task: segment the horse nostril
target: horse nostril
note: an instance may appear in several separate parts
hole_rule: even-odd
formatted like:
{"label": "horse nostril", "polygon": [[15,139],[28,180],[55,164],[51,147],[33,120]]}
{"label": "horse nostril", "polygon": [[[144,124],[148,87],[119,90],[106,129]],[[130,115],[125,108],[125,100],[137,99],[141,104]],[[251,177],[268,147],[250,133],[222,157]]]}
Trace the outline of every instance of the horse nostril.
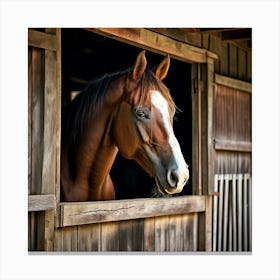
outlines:
{"label": "horse nostril", "polygon": [[167,174],[167,180],[170,186],[174,188],[178,186],[177,185],[179,181],[179,175],[177,171],[175,170],[169,170]]}

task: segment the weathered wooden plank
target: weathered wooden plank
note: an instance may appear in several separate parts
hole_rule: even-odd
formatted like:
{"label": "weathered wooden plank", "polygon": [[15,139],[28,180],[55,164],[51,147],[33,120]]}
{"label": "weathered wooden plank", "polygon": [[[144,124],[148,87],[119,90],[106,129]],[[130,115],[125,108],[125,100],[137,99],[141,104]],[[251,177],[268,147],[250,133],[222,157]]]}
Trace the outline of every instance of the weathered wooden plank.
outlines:
{"label": "weathered wooden plank", "polygon": [[76,226],[72,226],[74,227],[69,227],[63,228],[62,235],[62,245],[63,251],[77,251],[78,249],[78,227]]}
{"label": "weathered wooden plank", "polygon": [[169,251],[170,244],[169,241],[169,217],[167,216],[163,216],[161,217],[156,217],[155,220],[155,251],[158,252],[162,252]]}
{"label": "weathered wooden plank", "polygon": [[28,210],[29,212],[36,211],[45,211],[47,210],[54,209],[56,205],[55,196],[56,195],[51,194],[47,194],[45,195],[29,195],[28,198]]}
{"label": "weathered wooden plank", "polygon": [[248,251],[248,179],[247,181],[244,177],[243,180],[243,236],[244,244],[243,249],[244,251]]}
{"label": "weathered wooden plank", "polygon": [[218,216],[218,238],[217,247],[217,251],[221,251],[222,249],[222,234],[223,210],[224,192],[224,177],[223,175],[219,175],[219,199]]}
{"label": "weathered wooden plank", "polygon": [[[233,221],[232,204],[232,199],[231,201],[232,195],[232,181],[231,179],[229,182],[229,194],[228,205],[229,203],[228,209],[229,213],[228,214],[228,251],[232,251],[232,238],[233,234],[232,230],[233,226]],[[232,175],[231,178],[232,179]]]}
{"label": "weathered wooden plank", "polygon": [[80,203],[76,202],[72,203],[61,203],[61,226],[67,226],[112,221],[125,220],[158,216],[178,214],[197,212],[205,211],[205,196],[185,196],[187,197],[175,198],[139,199],[131,200],[96,202],[84,202]]}
{"label": "weathered wooden plank", "polygon": [[215,74],[214,78],[214,82],[217,84],[225,86],[232,88],[249,93],[253,92],[252,91],[252,84],[247,82],[232,78],[231,78],[217,74]]}
{"label": "weathered wooden plank", "polygon": [[54,35],[48,34],[44,32],[36,31],[37,30],[28,29],[28,45],[35,47],[49,50],[56,51],[58,46],[57,47],[57,43],[56,36]]}
{"label": "weathered wooden plank", "polygon": [[217,59],[217,56],[215,54],[203,49],[183,43],[177,41],[171,38],[165,36],[143,28],[85,28],[87,30],[119,40],[123,42],[129,43],[134,45],[140,47],[162,54],[169,53],[173,57],[179,60],[187,62],[191,62],[204,63],[207,61],[207,57],[212,57],[213,59]]}
{"label": "weathered wooden plank", "polygon": [[56,103],[57,101],[56,72],[56,53],[52,51],[45,51],[45,84],[44,117],[44,132],[43,143],[44,147],[43,154],[42,184],[42,193],[55,193],[56,179],[56,146],[57,138],[57,119],[58,115]]}
{"label": "weathered wooden plank", "polygon": [[236,201],[236,174],[233,174],[232,181],[232,214],[233,212],[232,218],[233,236],[233,251],[237,251],[237,218]]}
{"label": "weathered wooden plank", "polygon": [[201,95],[199,85],[200,77],[199,73],[200,65],[198,64],[192,64],[192,68],[191,72],[192,78],[192,118],[197,121],[192,122],[192,149],[193,153],[192,158],[192,193],[195,195],[202,195],[201,176],[201,154],[199,153],[201,145],[200,138],[201,132],[200,134],[201,129],[200,124],[201,126],[200,105]]}
{"label": "weathered wooden plank", "polygon": [[195,46],[200,47],[202,47],[201,38],[201,37],[200,33],[194,32],[189,32],[186,30],[182,28],[149,28],[149,30],[156,32],[176,40],[182,42]]}
{"label": "weathered wooden plank", "polygon": [[31,81],[32,73],[32,48],[30,47],[28,47],[28,93],[28,194],[31,194],[31,186],[32,166],[32,158],[31,154],[32,150],[32,140],[31,136],[32,122],[32,117],[31,119],[32,113],[32,105],[31,107],[32,91]]}
{"label": "weathered wooden plank", "polygon": [[248,250],[251,251],[252,251],[252,189],[251,178],[249,174],[245,174],[245,180],[248,180],[248,239],[249,237],[248,244]]}
{"label": "weathered wooden plank", "polygon": [[214,71],[214,63],[212,59],[208,59],[207,64],[201,67],[202,75],[202,79],[204,88],[202,89],[201,106],[201,114],[202,118],[201,123],[201,134],[202,148],[201,152],[202,156],[202,179],[203,193],[204,195],[213,194],[214,182],[214,163],[213,132],[213,101],[214,95],[213,91]]}
{"label": "weathered wooden plank", "polygon": [[144,251],[155,251],[155,218],[146,218],[144,221]]}
{"label": "weathered wooden plank", "polygon": [[224,187],[224,198],[223,217],[223,251],[227,251],[228,235],[228,208],[229,190],[229,177],[230,176],[226,175],[224,177],[225,182]]}
{"label": "weathered wooden plank", "polygon": [[115,222],[110,222],[108,223],[102,223],[101,226],[101,233],[102,231],[101,240],[101,250],[102,252],[111,251],[119,251],[119,244],[120,240],[119,235],[119,224]]}
{"label": "weathered wooden plank", "polygon": [[218,176],[220,176],[216,174],[214,178],[214,191],[215,195],[213,197],[213,217],[212,228],[213,226],[212,233],[212,250],[215,251],[217,250],[217,228],[218,210],[218,182]]}
{"label": "weathered wooden plank", "polygon": [[251,152],[252,150],[252,144],[251,142],[243,141],[230,140],[218,139],[214,139],[214,148],[217,150],[231,151],[242,152]]}
{"label": "weathered wooden plank", "polygon": [[31,92],[31,156],[31,178],[29,194],[41,194],[42,178],[42,166],[43,148],[42,143],[44,127],[43,121],[44,103],[44,74],[45,70],[44,55],[44,51],[36,48],[31,48],[31,56],[32,56],[30,68],[31,68],[31,77],[29,77],[29,89]]}
{"label": "weathered wooden plank", "polygon": [[172,252],[182,251],[183,249],[183,242],[184,238],[183,233],[184,232],[182,224],[182,216],[184,215],[171,215],[173,216],[169,216],[169,227],[168,232],[169,230],[169,251]]}
{"label": "weathered wooden plank", "polygon": [[[55,190],[56,198],[56,213],[57,217],[59,217],[60,205],[59,207],[60,201],[60,158],[61,152],[60,154],[61,146],[60,148],[61,140],[61,107],[62,107],[61,103],[62,97],[61,92],[62,84],[61,86],[62,78],[62,70],[61,59],[62,61],[61,52],[61,30],[62,29],[58,28],[55,30],[56,34],[57,47],[56,56],[56,104],[55,102],[56,110],[56,145],[56,171],[55,169],[56,175],[56,186]],[[59,219],[55,220],[57,228],[59,225]]]}
{"label": "weathered wooden plank", "polygon": [[238,78],[242,80],[246,80],[247,76],[247,62],[246,53],[244,49],[239,48],[238,51]]}
{"label": "weathered wooden plank", "polygon": [[120,221],[119,224],[119,250],[122,251],[133,251],[133,245],[134,247],[133,240],[133,234],[132,230],[133,228],[133,224],[132,220],[127,220],[129,221]]}
{"label": "weathered wooden plank", "polygon": [[100,244],[99,239],[100,241],[100,225],[98,224],[95,224],[91,225],[86,225],[78,226],[77,229],[78,230],[77,237],[77,250],[80,251],[99,251]]}
{"label": "weathered wooden plank", "polygon": [[237,51],[237,47],[232,44],[229,44],[229,76],[232,77],[238,77],[238,66]]}
{"label": "weathered wooden plank", "polygon": [[242,174],[238,174],[237,179],[237,209],[238,227],[238,251],[242,251],[243,248],[242,235],[243,228],[242,227],[242,190]]}
{"label": "weathered wooden plank", "polygon": [[205,211],[205,251],[209,252],[212,251],[212,198],[211,196],[207,196],[205,199],[206,204]]}
{"label": "weathered wooden plank", "polygon": [[142,219],[134,219],[131,221],[132,225],[132,240],[133,248],[132,246],[133,251],[143,251],[144,245],[144,220]]}
{"label": "weathered wooden plank", "polygon": [[193,214],[189,214],[183,215],[182,219],[183,241],[183,245],[184,251],[189,252],[197,251],[197,250],[201,251],[205,251],[205,240],[204,229],[205,213],[191,213]]}

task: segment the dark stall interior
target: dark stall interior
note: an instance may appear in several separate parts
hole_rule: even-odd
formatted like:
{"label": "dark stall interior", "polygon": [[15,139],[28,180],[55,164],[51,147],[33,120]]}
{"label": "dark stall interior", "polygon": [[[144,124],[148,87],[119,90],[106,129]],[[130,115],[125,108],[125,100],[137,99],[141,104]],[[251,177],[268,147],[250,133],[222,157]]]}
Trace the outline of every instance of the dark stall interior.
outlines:
{"label": "dark stall interior", "polygon": [[[84,30],[75,28],[76,29],[62,29],[62,107],[66,106],[71,100],[71,96],[85,87],[88,82],[103,74],[126,69],[132,66],[138,53],[143,49],[127,44]],[[165,85],[169,88],[172,96],[176,104],[179,109],[175,116],[174,125],[174,132],[179,142],[184,156],[191,172],[192,142],[191,81],[191,65],[171,58],[171,63],[168,75],[164,80]],[[118,199],[146,197],[150,197],[152,190],[154,187],[154,182],[137,164],[118,155],[110,173],[116,189],[116,195]],[[149,68],[152,68],[161,62],[164,56],[148,51],[146,53]],[[191,178],[180,195],[192,194],[192,182]]]}

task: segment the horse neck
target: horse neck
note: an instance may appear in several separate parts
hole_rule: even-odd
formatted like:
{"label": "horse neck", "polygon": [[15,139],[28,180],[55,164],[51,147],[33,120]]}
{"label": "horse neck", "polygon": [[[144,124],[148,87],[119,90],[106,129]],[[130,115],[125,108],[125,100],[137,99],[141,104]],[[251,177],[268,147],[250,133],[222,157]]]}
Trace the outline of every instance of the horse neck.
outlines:
{"label": "horse neck", "polygon": [[122,94],[122,87],[123,81],[119,80],[118,82],[108,88],[107,97],[110,96],[110,102],[104,102],[103,107],[95,111],[90,122],[90,125],[84,135],[84,140],[77,155],[77,161],[76,165],[77,169],[77,180],[79,185],[88,185],[90,199],[94,200],[98,200],[101,195],[102,189],[106,181],[118,151],[118,149],[111,137],[111,131],[114,121],[114,117],[117,112],[120,98]]}

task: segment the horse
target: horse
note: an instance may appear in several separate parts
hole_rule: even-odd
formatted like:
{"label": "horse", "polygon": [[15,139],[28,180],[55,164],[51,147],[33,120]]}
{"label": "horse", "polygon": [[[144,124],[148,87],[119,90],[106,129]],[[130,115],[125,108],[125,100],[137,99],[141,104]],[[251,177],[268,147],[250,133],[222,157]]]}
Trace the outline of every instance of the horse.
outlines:
{"label": "horse", "polygon": [[159,65],[152,70],[148,70],[145,50],[138,54],[132,67],[126,70],[104,75],[92,82],[70,102],[62,117],[61,150],[61,193],[62,201],[74,202],[83,201],[115,200],[116,196],[114,186],[110,174],[112,166],[118,152],[126,159],[134,160],[149,176],[153,177],[159,193],[166,195],[173,195],[181,192],[189,177],[189,170],[181,151],[179,143],[174,134],[173,127],[173,119],[176,107],[168,89],[162,81],[167,75],[170,63],[170,55],[166,56]]}

